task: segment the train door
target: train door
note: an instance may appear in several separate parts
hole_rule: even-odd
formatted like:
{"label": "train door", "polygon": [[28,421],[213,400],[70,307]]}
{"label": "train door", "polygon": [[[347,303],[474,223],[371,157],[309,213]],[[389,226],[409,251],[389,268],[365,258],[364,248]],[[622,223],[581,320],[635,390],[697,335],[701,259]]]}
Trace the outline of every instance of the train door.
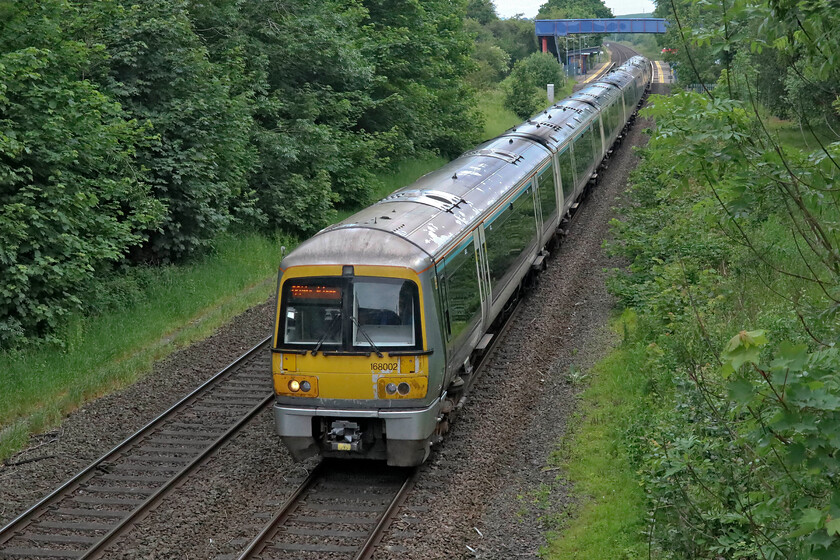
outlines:
{"label": "train door", "polygon": [[489,326],[490,308],[492,304],[492,295],[487,254],[486,238],[483,223],[474,230],[474,236],[476,244],[476,257],[479,281],[480,294],[482,303],[482,321],[485,327]]}
{"label": "train door", "polygon": [[[553,167],[555,194],[559,210],[565,208],[565,198],[562,183],[562,176],[560,168],[559,154],[552,155]],[[558,210],[561,219],[562,217],[562,211]]]}
{"label": "train door", "polygon": [[598,159],[596,160],[600,162],[603,158],[606,152],[606,145],[607,147],[606,139],[604,123],[605,112],[603,111],[599,114],[598,118],[600,133],[600,147]]}
{"label": "train door", "polygon": [[536,227],[537,237],[541,239],[541,234],[543,230],[543,224],[544,220],[543,213],[541,206],[540,193],[542,189],[542,185],[538,181],[536,173],[532,178],[531,181],[532,188],[531,189],[534,200]]}

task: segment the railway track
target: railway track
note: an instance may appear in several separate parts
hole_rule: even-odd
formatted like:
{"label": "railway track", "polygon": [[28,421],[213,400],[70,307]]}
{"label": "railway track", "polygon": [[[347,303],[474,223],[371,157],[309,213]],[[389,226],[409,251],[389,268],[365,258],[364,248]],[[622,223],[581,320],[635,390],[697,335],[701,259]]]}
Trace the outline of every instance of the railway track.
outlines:
{"label": "railway track", "polygon": [[269,339],[265,339],[136,433],[117,446],[0,530],[0,558],[47,558],[86,559],[100,557],[105,549],[141,519],[174,488],[209,459],[256,414],[271,404],[273,395],[268,352]]}
{"label": "railway track", "polygon": [[634,56],[636,56],[638,53],[629,47],[611,42],[609,46],[610,56],[608,63],[604,63],[597,72],[581,82],[574,85],[573,89],[576,91],[585,87],[591,83],[596,82],[602,77],[611,71],[614,67],[619,66]]}
{"label": "railway track", "polygon": [[636,51],[629,47],[619,44],[614,43],[610,43],[610,47],[609,47],[616,57],[614,61],[617,66],[622,64],[634,56],[639,55]]}
{"label": "railway track", "polygon": [[239,559],[310,558],[360,559],[369,558],[381,536],[416,480],[418,469],[390,468],[380,464],[323,461],[316,466],[307,478],[243,552]]}

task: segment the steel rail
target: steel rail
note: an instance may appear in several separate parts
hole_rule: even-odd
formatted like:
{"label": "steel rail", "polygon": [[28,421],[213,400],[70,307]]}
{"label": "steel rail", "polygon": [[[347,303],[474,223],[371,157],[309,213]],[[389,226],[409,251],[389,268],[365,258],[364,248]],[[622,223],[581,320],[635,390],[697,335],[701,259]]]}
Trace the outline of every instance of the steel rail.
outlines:
{"label": "steel rail", "polygon": [[243,551],[239,556],[239,560],[245,560],[252,557],[260,547],[267,544],[276,527],[283,523],[293,512],[300,500],[317,482],[323,474],[325,467],[323,461],[316,465],[306,478],[286,501],[273,517],[263,528],[260,532]]}
{"label": "steel rail", "polygon": [[[175,416],[189,404],[201,396],[247,360],[253,357],[269,343],[271,337],[267,337],[196,388],[173,405],[64,483],[14,519],[0,530],[0,554],[3,554],[3,545],[16,536],[21,536],[23,530],[45,513],[49,512],[52,505],[60,500],[70,496],[87,480],[96,475],[110,460],[118,457],[136,443]],[[126,511],[127,518],[122,519],[114,529],[106,534],[101,542],[111,542],[115,530],[122,534],[128,526],[136,520],[137,516],[148,511],[150,507],[149,502],[155,503],[178,482],[207,457],[243,425],[243,418],[249,419],[269,403],[274,394],[269,393],[261,402],[200,453],[198,457],[167,481],[134,510]],[[81,555],[75,554],[76,557],[89,558],[100,548],[100,544],[96,543]],[[81,551],[66,550],[68,557]]]}
{"label": "steel rail", "polygon": [[180,471],[164,484],[142,504],[133,510],[99,541],[83,554],[79,559],[86,560],[98,557],[111,544],[130,529],[132,525],[138,521],[164,498],[187,476],[192,473],[221,447],[235,435],[258,413],[270,405],[274,398],[274,393],[270,394],[243,416],[221,436],[197,456]]}
{"label": "steel rail", "polygon": [[[331,474],[335,474],[325,460],[316,465],[306,478],[277,511],[259,533],[239,555],[237,560],[246,560],[264,555],[266,549],[276,544],[272,540],[279,535],[288,533],[283,531],[283,527],[311,495],[312,490],[320,483],[326,480]],[[385,532],[395,517],[398,509],[404,502],[408,494],[413,487],[419,475],[419,466],[409,469],[394,468],[389,471],[390,475],[399,473],[403,479],[400,486],[376,520],[374,526],[369,532],[364,541],[355,552],[345,552],[348,558],[355,560],[366,560],[370,558]],[[334,553],[337,551],[306,549],[300,551]],[[368,484],[372,490],[379,487],[372,479]],[[351,520],[343,523],[343,525],[352,524]],[[293,557],[293,552],[285,555]],[[338,502],[341,498],[335,498]]]}
{"label": "steel rail", "polygon": [[419,475],[420,468],[414,468],[390,503],[387,509],[379,519],[376,526],[353,560],[367,560],[372,556],[376,546],[378,545],[385,531],[389,528],[391,523],[395,517],[398,509],[404,502],[409,492],[413,487]]}

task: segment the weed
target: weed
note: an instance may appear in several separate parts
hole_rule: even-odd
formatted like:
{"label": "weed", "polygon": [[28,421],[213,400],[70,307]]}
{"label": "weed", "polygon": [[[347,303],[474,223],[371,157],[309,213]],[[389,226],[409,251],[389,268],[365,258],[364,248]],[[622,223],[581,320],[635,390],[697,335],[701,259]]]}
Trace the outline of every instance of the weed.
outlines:
{"label": "weed", "polygon": [[589,375],[583,370],[578,367],[574,364],[571,364],[567,373],[566,378],[568,383],[573,386],[577,386],[582,384],[588,379]]}

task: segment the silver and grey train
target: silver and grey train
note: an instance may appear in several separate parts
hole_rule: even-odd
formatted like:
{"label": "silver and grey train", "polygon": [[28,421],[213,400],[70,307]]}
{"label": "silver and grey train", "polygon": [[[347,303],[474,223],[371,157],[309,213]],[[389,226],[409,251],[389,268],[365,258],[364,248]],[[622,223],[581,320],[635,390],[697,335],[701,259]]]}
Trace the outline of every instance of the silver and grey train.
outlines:
{"label": "silver and grey train", "polygon": [[389,465],[408,466],[424,462],[432,444],[448,426],[449,417],[462,395],[464,378],[472,373],[472,359],[487,343],[487,332],[525,277],[543,258],[545,248],[639,105],[651,80],[650,62],[638,55],[600,79],[522,124],[483,144],[343,221],[321,231],[283,259],[279,271],[276,323],[272,351],[272,369],[276,398],[274,409],[277,432],[297,460],[313,455],[386,460]]}

